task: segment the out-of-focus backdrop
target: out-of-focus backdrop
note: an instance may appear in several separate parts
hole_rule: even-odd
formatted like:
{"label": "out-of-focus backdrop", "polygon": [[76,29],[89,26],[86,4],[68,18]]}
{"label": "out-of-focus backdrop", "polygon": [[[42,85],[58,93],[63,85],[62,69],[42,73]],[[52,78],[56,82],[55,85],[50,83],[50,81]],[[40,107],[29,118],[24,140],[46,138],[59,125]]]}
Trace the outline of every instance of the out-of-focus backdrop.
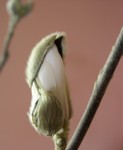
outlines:
{"label": "out-of-focus backdrop", "polygon": [[[34,0],[35,5],[31,14],[30,14],[21,21],[17,27],[15,34],[10,46],[10,57],[1,74],[0,75],[0,150],[53,150],[53,144],[50,138],[39,136],[31,126],[28,120],[27,112],[29,108],[31,97],[30,91],[25,81],[25,68],[27,60],[32,48],[46,35],[56,31],[65,31],[67,35],[67,45],[68,49],[65,60],[66,66],[66,71],[70,87],[72,103],[73,105],[73,117],[70,124],[70,133],[69,138],[71,137],[85,109],[98,73],[103,65],[118,35],[123,24],[123,0],[95,0],[91,1],[85,0],[69,1],[63,0],[59,1],[55,0],[51,1],[47,0]],[[113,78],[110,83],[102,102],[90,127],[79,149],[82,150],[123,150],[123,59],[121,59]],[[6,11],[6,0],[0,0],[0,48],[2,48],[4,38],[7,31],[8,19],[8,15]],[[26,3],[26,0],[22,1]]]}

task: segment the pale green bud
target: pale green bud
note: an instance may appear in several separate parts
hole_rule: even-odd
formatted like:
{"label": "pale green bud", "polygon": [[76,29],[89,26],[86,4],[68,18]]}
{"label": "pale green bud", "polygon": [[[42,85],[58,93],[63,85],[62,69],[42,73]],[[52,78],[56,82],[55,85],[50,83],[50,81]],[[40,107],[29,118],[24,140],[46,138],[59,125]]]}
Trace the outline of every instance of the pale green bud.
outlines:
{"label": "pale green bud", "polygon": [[32,8],[33,6],[33,1],[31,0],[27,3],[26,4],[22,4],[20,0],[8,0],[7,5],[7,10],[11,18],[19,18],[24,16],[28,14]]}

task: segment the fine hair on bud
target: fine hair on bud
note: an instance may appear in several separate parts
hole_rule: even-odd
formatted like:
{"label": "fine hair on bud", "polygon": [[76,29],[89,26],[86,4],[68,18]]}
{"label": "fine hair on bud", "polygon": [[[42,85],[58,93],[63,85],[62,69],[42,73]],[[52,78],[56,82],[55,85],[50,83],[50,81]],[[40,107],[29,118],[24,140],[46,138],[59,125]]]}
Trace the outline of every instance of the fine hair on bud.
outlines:
{"label": "fine hair on bud", "polygon": [[52,136],[63,126],[64,122],[63,114],[61,105],[59,101],[56,96],[55,96],[53,92],[47,91],[43,89],[41,89],[41,95],[37,102],[36,103],[34,109],[32,113],[32,120],[31,120],[35,126],[35,128],[38,132],[48,136]]}

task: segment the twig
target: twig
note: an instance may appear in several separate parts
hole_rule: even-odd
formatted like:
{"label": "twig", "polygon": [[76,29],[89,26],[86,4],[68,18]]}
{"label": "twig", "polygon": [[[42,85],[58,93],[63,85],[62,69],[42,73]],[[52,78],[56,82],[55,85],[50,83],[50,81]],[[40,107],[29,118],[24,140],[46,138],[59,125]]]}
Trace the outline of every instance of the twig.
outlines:
{"label": "twig", "polygon": [[27,15],[32,9],[33,5],[33,1],[31,0],[26,4],[25,5],[21,4],[20,0],[8,0],[7,5],[7,10],[10,16],[9,26],[8,27],[8,31],[4,41],[4,43],[0,57],[0,72],[1,72],[5,64],[6,63],[9,56],[9,48],[12,38],[13,37],[16,26],[21,19],[23,17]]}
{"label": "twig", "polygon": [[0,57],[0,72],[1,72],[9,56],[9,46],[11,42],[12,38],[13,37],[15,28],[17,24],[18,20],[14,19],[13,19],[11,20],[10,20],[7,34],[5,38],[4,45],[3,46],[2,53]]}
{"label": "twig", "polygon": [[122,55],[123,51],[123,27],[120,33],[114,46],[113,47],[111,52],[103,68],[99,74],[97,80],[94,85],[93,91],[89,101],[86,109],[75,132],[73,135],[73,136],[66,149],[67,150],[77,150],[79,147],[90,125],[97,110],[104,94],[109,83],[117,66],[120,59]]}

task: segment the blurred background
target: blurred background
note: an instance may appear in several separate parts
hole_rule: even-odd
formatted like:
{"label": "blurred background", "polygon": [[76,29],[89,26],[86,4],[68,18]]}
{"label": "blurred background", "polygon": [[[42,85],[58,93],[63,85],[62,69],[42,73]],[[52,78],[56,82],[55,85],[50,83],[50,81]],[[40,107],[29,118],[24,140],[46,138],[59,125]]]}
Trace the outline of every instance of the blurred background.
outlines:
{"label": "blurred background", "polygon": [[[39,136],[31,126],[27,114],[30,105],[31,93],[25,81],[25,68],[28,57],[32,49],[38,41],[39,42],[46,35],[56,31],[64,31],[67,35],[67,45],[68,49],[66,55],[65,61],[66,65],[66,71],[70,87],[72,103],[73,105],[73,117],[70,123],[70,132],[69,137],[70,139],[85,109],[92,91],[94,82],[96,80],[98,73],[104,64],[114,44],[123,24],[123,0],[92,0],[94,1],[84,0],[69,1],[63,0],[60,1],[56,0],[48,1],[50,0],[34,0],[35,5],[33,11],[28,16],[21,20],[21,21],[17,27],[10,46],[10,57],[1,74],[0,75],[0,150],[54,150],[53,144],[50,138],[42,136]],[[123,66],[123,60],[122,58],[109,85],[103,100],[89,129],[84,140],[79,149],[80,150],[123,150]],[[0,48],[2,48],[5,35],[7,31],[8,21],[9,17],[6,11],[6,0],[0,0]],[[26,0],[22,1],[26,3]]]}

